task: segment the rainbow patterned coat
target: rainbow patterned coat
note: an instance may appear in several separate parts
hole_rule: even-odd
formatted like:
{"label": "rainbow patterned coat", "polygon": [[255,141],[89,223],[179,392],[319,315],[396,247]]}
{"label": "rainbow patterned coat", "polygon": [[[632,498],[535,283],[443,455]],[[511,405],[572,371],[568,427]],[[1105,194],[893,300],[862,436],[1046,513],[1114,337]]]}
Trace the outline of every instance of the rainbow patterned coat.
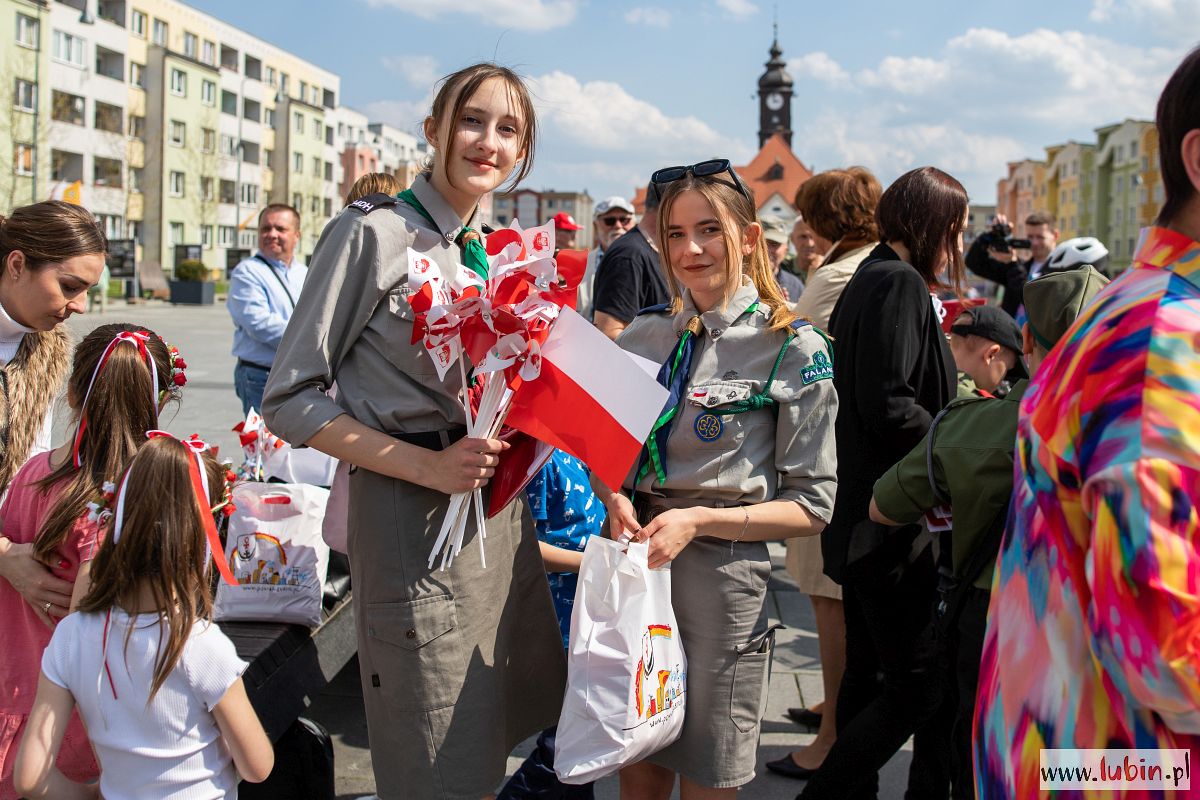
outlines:
{"label": "rainbow patterned coat", "polygon": [[[1191,748],[1194,766],[1200,737],[1200,406],[1200,244],[1172,231],[1152,227],[1135,257],[1134,266],[1097,296],[1042,365],[1022,403],[1017,442],[1014,504],[995,573],[978,689],[974,741],[977,790],[980,800],[1049,796],[1039,789],[1039,751],[1043,748]],[[1114,791],[1056,792],[1053,797],[1125,797]],[[1193,769],[1193,791],[1163,797],[1200,796],[1200,774]]]}

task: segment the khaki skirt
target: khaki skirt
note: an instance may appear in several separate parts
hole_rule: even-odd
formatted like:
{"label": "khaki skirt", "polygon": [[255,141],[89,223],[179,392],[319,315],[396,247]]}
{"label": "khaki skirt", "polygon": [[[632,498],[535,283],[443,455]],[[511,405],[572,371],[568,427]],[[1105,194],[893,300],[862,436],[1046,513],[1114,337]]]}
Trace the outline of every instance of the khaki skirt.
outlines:
{"label": "khaki skirt", "polygon": [[533,526],[523,503],[515,502],[487,523],[486,568],[482,568],[474,520],[469,523],[463,549],[447,571],[425,566],[448,504],[447,495],[359,468],[350,475],[348,541],[354,588],[360,668],[377,795],[384,800],[477,799],[496,790],[505,777],[507,755],[525,738],[557,723],[566,680],[564,651]]}
{"label": "khaki skirt", "polygon": [[789,538],[786,542],[786,568],[789,574],[796,582],[801,592],[811,596],[817,596],[840,600],[842,596],[842,587],[824,573],[821,540],[821,535]]}
{"label": "khaki skirt", "polygon": [[774,638],[773,629],[768,628],[765,596],[772,565],[765,542],[734,542],[701,536],[688,544],[671,564],[672,603],[687,661],[686,698],[682,736],[674,743],[647,760],[672,770],[705,787],[726,788],[742,786],[754,779],[761,718],[765,708]]}

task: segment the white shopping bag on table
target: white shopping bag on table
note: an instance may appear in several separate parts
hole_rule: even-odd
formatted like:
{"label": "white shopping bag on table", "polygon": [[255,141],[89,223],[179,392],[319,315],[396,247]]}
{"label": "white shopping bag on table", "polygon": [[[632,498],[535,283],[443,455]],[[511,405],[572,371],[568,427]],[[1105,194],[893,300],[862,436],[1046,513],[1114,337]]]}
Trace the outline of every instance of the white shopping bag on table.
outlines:
{"label": "white shopping bag on table", "polygon": [[213,618],[218,621],[264,621],[305,624],[313,628],[321,623],[322,598],[329,558],[329,548],[322,539],[322,524],[329,490],[310,485],[248,482],[235,485],[231,495],[236,509],[229,519],[225,557],[239,585],[218,584],[213,607]]}
{"label": "white shopping bag on table", "polygon": [[669,567],[653,570],[647,567],[648,544],[623,544],[594,535],[587,542],[580,570],[572,616],[567,688],[555,740],[555,770],[560,780],[571,785],[592,782],[659,751],[676,740],[681,733],[685,709],[686,661],[671,603],[671,575]]}

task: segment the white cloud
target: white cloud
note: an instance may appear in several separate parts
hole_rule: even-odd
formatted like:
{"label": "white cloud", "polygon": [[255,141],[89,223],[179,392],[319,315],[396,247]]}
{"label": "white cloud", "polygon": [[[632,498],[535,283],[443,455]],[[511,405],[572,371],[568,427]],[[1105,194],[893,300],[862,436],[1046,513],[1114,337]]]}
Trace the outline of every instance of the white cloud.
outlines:
{"label": "white cloud", "polygon": [[789,72],[802,83],[807,77],[824,83],[832,87],[841,88],[849,86],[851,82],[849,73],[824,51],[817,51],[795,58],[789,59],[787,67]]}
{"label": "white cloud", "polygon": [[554,126],[557,135],[565,136],[571,143],[586,148],[625,154],[684,159],[692,155],[702,158],[720,154],[735,158],[750,151],[745,142],[724,136],[694,116],[669,116],[657,107],[632,95],[618,83],[600,80],[583,83],[567,73],[555,71],[530,81],[541,122]]}
{"label": "white cloud", "polygon": [[371,122],[381,122],[412,134],[421,137],[421,124],[428,113],[431,105],[431,97],[418,101],[406,101],[384,100],[367,103],[362,109]]}
{"label": "white cloud", "polygon": [[428,87],[433,85],[441,76],[438,69],[437,62],[432,56],[422,55],[399,55],[395,56],[386,56],[382,58],[383,65],[403,78],[410,84],[417,87]]}
{"label": "white cloud", "polygon": [[669,11],[660,7],[652,6],[644,6],[631,9],[625,13],[624,19],[627,23],[666,28],[670,25],[671,18]]}
{"label": "white cloud", "polygon": [[753,3],[748,0],[716,0],[716,5],[736,18],[743,19],[757,13],[758,7]]}
{"label": "white cloud", "polygon": [[568,25],[573,21],[581,5],[581,0],[365,0],[369,6],[377,8],[386,7],[395,8],[427,20],[433,20],[448,15],[459,15],[464,17],[459,23],[472,26],[480,22],[497,27],[533,31],[544,31]]}
{"label": "white cloud", "polygon": [[1094,22],[1104,23],[1129,19],[1150,25],[1161,35],[1182,41],[1194,40],[1200,30],[1200,0],[1094,0],[1088,19]]}
{"label": "white cloud", "polygon": [[878,68],[862,70],[857,77],[858,82],[867,87],[880,87],[904,94],[919,94],[932,90],[945,81],[949,74],[949,65],[945,62],[922,57],[902,57],[888,56],[881,61]]}

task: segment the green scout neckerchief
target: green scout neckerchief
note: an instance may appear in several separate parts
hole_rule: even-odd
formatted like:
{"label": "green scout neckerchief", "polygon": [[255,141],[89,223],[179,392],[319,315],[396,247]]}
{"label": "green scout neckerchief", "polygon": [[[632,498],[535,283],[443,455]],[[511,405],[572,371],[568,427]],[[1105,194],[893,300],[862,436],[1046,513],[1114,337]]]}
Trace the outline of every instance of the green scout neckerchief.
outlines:
{"label": "green scout neckerchief", "polygon": [[[485,248],[478,232],[464,225],[454,242],[462,249],[464,264],[482,280],[488,280],[489,270]],[[437,225],[430,213],[421,204],[411,189],[406,189],[396,195],[398,199],[409,205],[417,211],[437,229]]]}

